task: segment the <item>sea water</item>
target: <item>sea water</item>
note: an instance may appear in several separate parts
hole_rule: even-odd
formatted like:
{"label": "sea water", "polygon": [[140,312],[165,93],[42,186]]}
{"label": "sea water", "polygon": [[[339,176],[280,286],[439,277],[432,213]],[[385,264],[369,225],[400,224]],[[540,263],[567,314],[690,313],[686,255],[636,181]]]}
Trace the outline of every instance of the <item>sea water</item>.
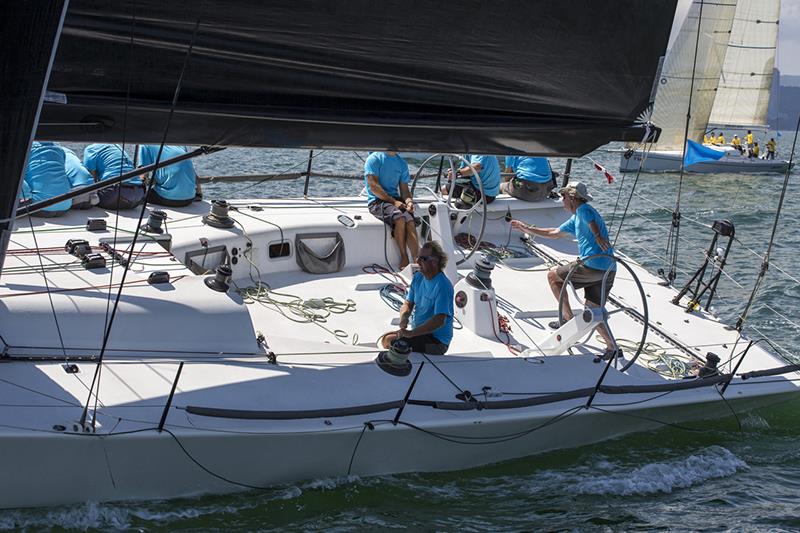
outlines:
{"label": "sea water", "polygon": [[[545,531],[721,531],[800,531],[800,401],[716,421],[689,431],[667,427],[582,448],[556,452],[460,472],[324,479],[237,494],[168,501],[125,503],[93,503],[45,509],[0,511],[0,529],[57,530],[208,531],[223,530],[296,531]],[[686,175],[681,185],[681,218],[677,286],[681,286],[701,263],[712,236],[712,221],[725,218],[736,224],[736,241],[712,307],[722,320],[734,324],[752,290],[773,226],[783,180],[783,175]],[[618,248],[652,270],[670,269],[664,253],[680,182],[676,174],[621,175],[617,170],[619,155],[614,144],[575,162],[571,177],[587,183],[614,237],[619,230]],[[765,282],[744,327],[753,338],[767,337],[790,358],[795,358],[800,338],[800,275],[796,255],[800,242],[796,219],[800,211],[800,186],[792,173]],[[271,174],[306,170],[308,151],[231,149],[196,160],[199,175]],[[260,183],[254,181],[205,183],[206,199],[301,196],[303,183],[297,180]],[[362,172],[364,153],[316,151],[312,170],[351,175]],[[363,182],[313,178],[309,193],[315,196],[358,195]],[[788,158],[793,134],[779,137],[779,156]],[[595,161],[616,177],[613,183],[594,168]],[[564,160],[552,159],[554,170],[563,171]]]}

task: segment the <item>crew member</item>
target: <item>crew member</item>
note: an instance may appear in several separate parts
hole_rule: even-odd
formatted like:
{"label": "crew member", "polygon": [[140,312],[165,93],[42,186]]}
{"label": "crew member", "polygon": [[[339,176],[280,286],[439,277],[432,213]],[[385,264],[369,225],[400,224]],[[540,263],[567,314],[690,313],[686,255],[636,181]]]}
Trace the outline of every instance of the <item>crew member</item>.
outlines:
{"label": "crew member", "polygon": [[773,160],[775,159],[776,149],[776,142],[774,138],[770,138],[766,145],[767,150],[766,159]]}
{"label": "crew member", "polygon": [[715,141],[715,144],[721,146],[725,146],[726,142],[723,132],[720,132]]}
{"label": "crew member", "polygon": [[[594,198],[589,194],[585,184],[579,181],[572,181],[566,186],[555,191],[562,196],[564,209],[573,215],[557,228],[541,228],[516,220],[511,220],[511,226],[515,229],[534,235],[550,238],[577,238],[579,253],[579,260],[554,268],[548,272],[548,281],[553,294],[558,300],[565,280],[571,269],[570,281],[576,289],[583,288],[587,306],[596,307],[603,305],[602,297],[607,295],[613,285],[616,267],[606,225],[602,217],[589,203]],[[623,355],[605,327],[602,323],[595,328],[607,346],[603,355],[604,359]],[[568,295],[562,303],[561,312],[565,322],[573,317]],[[548,324],[554,330],[562,325],[557,320]],[[605,294],[601,294],[603,279],[607,272]]]}
{"label": "crew member", "polygon": [[743,147],[742,149],[741,139],[737,136],[739,135],[734,135],[730,145],[741,154],[743,153]]}
{"label": "crew member", "polygon": [[760,150],[758,142],[755,142],[753,147],[751,151],[750,157],[753,158],[758,159],[760,154]]}
{"label": "crew member", "polygon": [[[453,189],[453,197],[460,198],[462,203],[468,205],[476,203],[481,199],[480,186],[473,172],[473,167],[480,176],[487,204],[492,203],[500,191],[501,173],[499,163],[496,156],[482,155],[467,155],[463,157],[469,164],[459,168],[456,172],[456,183]],[[459,177],[470,177],[470,181],[466,183],[459,183]],[[453,179],[452,171],[448,171],[448,183]],[[449,186],[442,188],[442,194],[447,194]]]}
{"label": "crew member", "polygon": [[[194,166],[190,158],[159,169],[150,174],[153,183],[148,194],[148,203],[171,207],[184,207],[190,205],[196,196],[201,194],[200,188]],[[139,165],[144,166],[154,164],[159,152],[160,145],[141,145],[139,155]],[[164,161],[187,153],[186,147],[164,145],[159,161]]]}
{"label": "crew member", "polygon": [[500,191],[508,194],[513,197],[526,201],[539,201],[547,198],[552,188],[556,185],[554,176],[548,160],[542,157],[516,156],[506,156],[505,161],[505,169],[512,174],[507,181],[501,184]]}
{"label": "crew member", "polygon": [[748,151],[748,152],[752,150],[754,144],[754,140],[753,135],[751,130],[748,130],[745,139],[746,144]]}
{"label": "crew member", "polygon": [[[23,179],[23,198],[35,203],[70,192],[70,183],[65,172],[65,158],[63,149],[57,143],[49,142],[32,142],[29,159]],[[72,200],[68,199],[32,213],[33,216],[48,218],[60,216],[66,213],[72,205]]]}
{"label": "crew member", "polygon": [[[381,341],[384,348],[389,348],[392,341],[399,337],[407,339],[411,344],[413,351],[442,356],[447,351],[453,335],[454,291],[452,284],[443,271],[447,263],[448,259],[438,242],[432,241],[424,244],[417,258],[420,270],[414,274],[406,299],[400,310],[400,326],[398,330],[385,334]],[[407,329],[413,312],[412,329]]]}
{"label": "crew member", "polygon": [[[88,185],[93,184],[94,180],[91,174],[85,167],[79,157],[69,148],[62,147],[65,157],[65,171],[72,189],[79,188]],[[88,209],[99,203],[99,195],[95,192],[89,192],[76,197],[72,199],[72,208],[81,210]]]}
{"label": "crew member", "polygon": [[713,135],[704,134],[703,139],[703,144],[708,145],[714,144],[714,140]]}
{"label": "crew member", "polygon": [[[118,144],[91,144],[84,149],[84,165],[96,181],[104,181],[132,171],[134,167],[129,155]],[[115,185],[99,190],[98,194],[100,199],[99,206],[105,209],[131,209],[142,203],[144,199],[144,191],[140,177],[136,176]]]}
{"label": "crew member", "polygon": [[409,253],[415,262],[419,252],[418,239],[413,215],[414,206],[408,186],[409,178],[408,164],[394,151],[372,152],[365,161],[364,170],[365,183],[368,196],[368,207],[371,214],[392,228],[392,233],[398,245],[401,259],[399,266],[401,270],[409,264]]}

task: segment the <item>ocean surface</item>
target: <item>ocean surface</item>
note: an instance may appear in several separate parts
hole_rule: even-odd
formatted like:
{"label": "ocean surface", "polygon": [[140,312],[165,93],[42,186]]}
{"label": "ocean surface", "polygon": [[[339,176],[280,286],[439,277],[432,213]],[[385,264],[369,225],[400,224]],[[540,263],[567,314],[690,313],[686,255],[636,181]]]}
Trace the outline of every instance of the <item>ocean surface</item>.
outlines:
{"label": "ocean surface", "polygon": [[[126,503],[96,503],[45,509],[0,511],[0,529],[46,530],[211,531],[376,531],[397,530],[430,531],[800,531],[800,401],[767,410],[718,421],[691,432],[667,427],[583,448],[557,452],[460,472],[314,480],[263,491],[172,501]],[[773,226],[783,180],[782,175],[685,175],[682,186],[680,238],[677,285],[681,286],[701,263],[712,236],[710,224],[724,218],[736,224],[736,240],[713,307],[723,321],[734,323],[752,290]],[[664,256],[679,181],[677,175],[641,175],[631,196],[635,176],[618,173],[619,154],[612,144],[574,163],[572,177],[587,182],[613,235],[619,230],[618,248],[652,270],[669,268]],[[796,220],[800,212],[800,187],[797,171],[792,174],[765,282],[746,322],[746,332],[754,338],[767,337],[789,357],[800,361],[800,271],[796,259],[800,238]],[[280,173],[306,170],[308,151],[231,149],[196,160],[200,176]],[[203,187],[206,199],[301,196],[302,181],[208,183]],[[362,171],[364,153],[317,151],[313,163],[313,171],[357,175]],[[315,196],[358,195],[363,182],[313,178],[309,193]],[[788,159],[794,132],[786,132],[779,139],[779,156]],[[616,179],[611,183],[594,167],[594,162],[607,168]],[[553,158],[553,168],[561,172],[566,161]]]}

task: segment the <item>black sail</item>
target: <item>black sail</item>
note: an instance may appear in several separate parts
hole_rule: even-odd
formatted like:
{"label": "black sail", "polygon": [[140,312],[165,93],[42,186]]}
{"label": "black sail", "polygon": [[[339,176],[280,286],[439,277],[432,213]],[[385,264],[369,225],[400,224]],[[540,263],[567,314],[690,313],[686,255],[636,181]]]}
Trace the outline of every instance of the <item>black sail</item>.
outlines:
{"label": "black sail", "polygon": [[149,143],[160,142],[181,68],[198,20],[199,24],[178,102],[170,124],[168,142],[176,144],[212,144],[248,146],[468,152],[498,154],[580,155],[612,140],[640,140],[644,131],[633,123],[647,105],[659,58],[665,53],[677,0],[514,0],[425,0],[290,0],[221,2],[72,0],[69,7],[48,89],[66,101],[45,103],[36,137],[51,140]]}

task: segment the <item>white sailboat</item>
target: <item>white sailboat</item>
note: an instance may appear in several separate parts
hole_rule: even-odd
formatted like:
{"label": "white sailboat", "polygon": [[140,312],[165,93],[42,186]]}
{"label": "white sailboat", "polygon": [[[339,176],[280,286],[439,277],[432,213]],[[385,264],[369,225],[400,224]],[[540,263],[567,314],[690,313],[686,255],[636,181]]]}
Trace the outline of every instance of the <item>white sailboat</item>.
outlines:
{"label": "white sailboat", "polygon": [[[634,173],[640,169],[645,172],[680,172],[682,162],[686,116],[691,93],[691,118],[688,125],[688,138],[700,143],[710,127],[744,130],[763,130],[767,128],[767,114],[777,47],[780,1],[739,0],[725,3],[702,3],[702,18],[700,1],[693,2],[673,47],[667,55],[656,96],[652,119],[662,130],[659,141],[642,149],[622,153],[619,170]],[[729,146],[713,146],[724,153],[719,160],[699,162],[686,167],[686,171],[702,173],[741,173],[784,172],[787,166],[787,161],[750,158]],[[767,153],[761,142],[761,156]],[[695,67],[695,49],[697,45],[697,59]]]}
{"label": "white sailboat", "polygon": [[[227,139],[267,146],[275,137],[297,148],[315,138],[332,146],[418,148],[417,133],[428,131],[431,146],[490,152],[526,143],[538,155],[585,153],[611,138],[630,138],[628,126],[646,103],[657,60],[666,45],[674,1],[629,2],[620,21],[603,4],[578,2],[586,16],[575,19],[573,4],[510,3],[499,7],[526,10],[495,36],[498,50],[531,73],[532,100],[520,105],[517,70],[501,80],[495,74],[465,91],[440,69],[459,59],[475,65],[471,35],[450,55],[454,42],[419,26],[420,14],[390,8],[403,40],[364,40],[363,30],[374,17],[367,7],[340,13],[338,1],[326,5],[316,21],[339,32],[336,38],[299,31],[315,21],[298,20],[298,0],[220,13],[214,6],[191,5],[199,22],[175,44],[187,7],[155,2],[134,16],[117,6],[77,2],[29,11],[2,36],[15,42],[37,22],[41,48],[7,47],[9,56],[29,65],[25,88],[6,101],[0,131],[20,131],[21,140],[6,136],[2,194],[11,199],[0,220],[4,259],[0,289],[0,446],[0,508],[39,506],[93,501],[169,498],[252,489],[312,478],[460,469],[585,444],[665,424],[717,418],[798,397],[798,369],[684,297],[621,252],[616,280],[603,310],[578,307],[574,318],[553,332],[546,324],[559,318],[558,304],[549,293],[546,270],[576,257],[575,241],[520,241],[510,233],[509,217],[542,227],[556,226],[567,217],[559,201],[524,202],[503,196],[464,212],[415,180],[413,189],[423,237],[439,242],[451,259],[445,275],[455,284],[456,331],[446,356],[411,353],[407,361],[385,358],[375,340],[397,326],[396,295],[403,295],[409,276],[390,271],[400,256],[383,223],[370,215],[363,198],[254,199],[115,213],[94,208],[44,220],[28,216],[43,203],[16,210],[16,192],[32,134],[54,139],[133,136],[144,143],[176,137],[180,144]],[[351,65],[382,50],[411,65],[442,41],[445,60],[430,72],[435,78],[420,92],[385,61],[358,76]],[[549,92],[551,77],[539,75],[557,51],[577,61],[610,65],[602,77],[573,64],[559,94]],[[603,349],[591,331],[604,321],[625,351],[623,359],[597,361]],[[528,49],[508,39],[527,36],[531,18],[560,35]],[[459,232],[477,236],[500,261],[495,264],[453,242]],[[122,56],[148,71],[141,86],[119,63]],[[63,104],[41,105],[44,87],[65,93]],[[487,103],[480,114],[462,113],[477,91]],[[429,15],[449,16],[459,3],[439,3]],[[411,96],[425,98],[422,126],[418,107],[404,107]],[[187,101],[177,98],[187,72]],[[124,175],[91,187],[101,187],[131,177]],[[631,58],[622,68],[617,60],[620,52]],[[590,115],[603,103],[607,116]],[[441,89],[457,107],[448,110]],[[98,54],[86,55],[87,38]],[[284,40],[270,48],[279,29]],[[494,50],[483,39],[478,51]],[[378,117],[375,106],[393,110]]]}

